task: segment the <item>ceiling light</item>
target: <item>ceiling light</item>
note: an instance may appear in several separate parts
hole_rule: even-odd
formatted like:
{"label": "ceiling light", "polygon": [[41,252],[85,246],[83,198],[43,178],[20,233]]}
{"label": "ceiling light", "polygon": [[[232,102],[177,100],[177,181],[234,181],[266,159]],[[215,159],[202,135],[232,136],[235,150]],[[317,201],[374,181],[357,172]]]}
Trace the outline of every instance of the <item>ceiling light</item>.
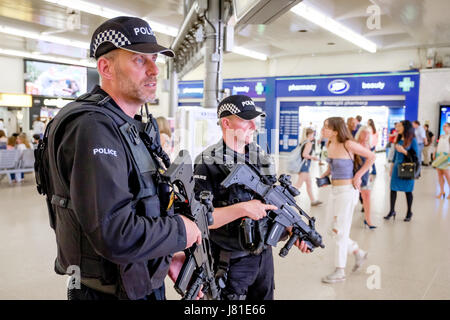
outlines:
{"label": "ceiling light", "polygon": [[232,52],[238,54],[246,56],[260,60],[264,60],[263,61],[267,60],[267,55],[251,50],[242,47],[236,46],[234,46],[232,50]]}
{"label": "ceiling light", "polygon": [[0,55],[4,55],[16,57],[20,57],[38,60],[67,64],[75,65],[79,65],[87,67],[96,68],[96,63],[90,61],[86,59],[80,60],[65,58],[56,57],[47,55],[43,55],[35,53],[32,53],[24,51],[9,49],[4,49],[0,48]]}
{"label": "ceiling light", "polygon": [[[44,1],[66,7],[84,12],[95,15],[101,16],[105,18],[109,19],[120,16],[134,16],[135,14],[128,12],[120,11],[112,9],[85,1],[79,0],[44,0]],[[145,20],[149,23],[153,31],[169,35],[174,37],[178,34],[178,29],[173,27],[169,26],[143,18]]]}
{"label": "ceiling light", "polygon": [[21,37],[50,42],[56,43],[64,45],[76,47],[84,49],[89,49],[89,43],[75,40],[71,40],[66,38],[49,35],[41,34],[42,33],[32,31],[5,26],[0,26],[0,32],[3,33]]}
{"label": "ceiling light", "polygon": [[372,53],[375,53],[377,48],[375,43],[358,34],[352,30],[342,24],[331,18],[325,15],[321,12],[309,6],[302,2],[290,9],[291,11],[305,19],[329,31],[346,40],[351,42],[356,45]]}
{"label": "ceiling light", "polygon": [[[119,11],[102,6],[90,3],[88,1],[76,0],[44,0],[44,1],[77,10],[91,14],[101,16],[108,19],[113,18],[119,16],[134,16],[134,14],[127,12]],[[147,21],[150,25],[154,31],[176,37],[179,31],[178,28],[171,27],[148,19],[144,17],[143,19]],[[266,60],[267,56],[263,54],[250,50],[240,47],[235,47],[232,52],[260,60]],[[160,61],[156,62],[165,63]]]}

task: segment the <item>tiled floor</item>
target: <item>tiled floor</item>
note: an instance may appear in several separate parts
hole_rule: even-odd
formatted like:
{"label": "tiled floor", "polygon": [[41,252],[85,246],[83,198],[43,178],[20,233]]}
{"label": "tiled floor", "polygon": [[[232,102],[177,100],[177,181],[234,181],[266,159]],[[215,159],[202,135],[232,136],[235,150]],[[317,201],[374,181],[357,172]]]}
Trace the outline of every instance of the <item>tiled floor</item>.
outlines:
{"label": "tiled floor", "polygon": [[[293,249],[286,258],[280,258],[278,254],[280,246],[274,249],[276,290],[275,295],[276,299],[450,299],[450,219],[449,200],[438,200],[433,197],[438,191],[436,172],[429,167],[424,168],[422,178],[416,182],[416,188],[414,192],[413,219],[410,223],[403,222],[406,205],[404,194],[399,194],[397,201],[397,221],[384,221],[383,216],[388,213],[389,187],[388,175],[384,166],[384,156],[379,153],[377,161],[378,175],[375,181],[371,198],[373,206],[373,223],[379,227],[373,230],[363,228],[363,220],[359,203],[355,211],[351,233],[352,239],[356,240],[362,248],[370,252],[367,264],[359,271],[352,273],[353,257],[348,258],[346,282],[332,285],[321,284],[320,278],[333,270],[333,241],[326,232],[325,204],[311,209],[304,186],[299,201],[304,210],[317,218],[317,229],[322,234],[326,247],[307,255]],[[65,278],[57,275],[52,271],[56,248],[53,231],[49,227],[44,198],[37,194],[32,175],[27,175],[23,184],[10,186],[5,178],[0,183],[0,299],[66,299]],[[329,188],[319,190],[315,187],[314,191],[325,203],[329,192]],[[167,299],[180,299],[167,280]],[[312,176],[317,176],[318,165],[313,164]],[[446,186],[446,194],[450,192]]]}

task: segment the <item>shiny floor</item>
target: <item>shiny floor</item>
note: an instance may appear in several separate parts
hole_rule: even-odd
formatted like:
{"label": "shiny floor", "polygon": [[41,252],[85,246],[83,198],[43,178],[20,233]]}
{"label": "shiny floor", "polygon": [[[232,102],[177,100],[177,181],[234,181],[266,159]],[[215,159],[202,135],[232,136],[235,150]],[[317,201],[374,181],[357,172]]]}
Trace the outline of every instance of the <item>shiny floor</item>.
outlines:
{"label": "shiny floor", "polygon": [[[436,172],[430,167],[425,167],[414,191],[413,218],[409,223],[402,221],[407,207],[404,194],[399,194],[396,207],[398,214],[396,221],[385,221],[382,217],[387,214],[389,205],[389,180],[384,154],[378,154],[377,163],[378,174],[375,180],[371,198],[373,208],[371,221],[379,227],[374,230],[364,229],[360,203],[356,207],[350,236],[359,243],[360,247],[369,252],[367,263],[358,271],[351,273],[354,258],[349,256],[346,271],[347,278],[345,282],[331,285],[321,283],[321,278],[333,270],[333,239],[328,235],[325,210],[329,187],[318,190],[315,186],[314,193],[325,202],[322,206],[311,208],[304,185],[298,199],[304,210],[317,218],[317,228],[323,237],[327,248],[315,250],[312,254],[305,254],[293,249],[285,259],[278,256],[280,245],[274,249],[275,271],[275,299],[450,299],[450,219],[449,200],[438,200],[434,197],[438,192]],[[66,278],[53,273],[53,264],[56,248],[53,231],[49,227],[44,199],[36,192],[33,175],[28,174],[21,184],[10,185],[5,177],[0,182],[0,299],[66,299]],[[166,281],[168,299],[179,299],[170,282]],[[322,169],[314,162],[311,176],[317,176]],[[447,196],[450,191],[446,185]]]}

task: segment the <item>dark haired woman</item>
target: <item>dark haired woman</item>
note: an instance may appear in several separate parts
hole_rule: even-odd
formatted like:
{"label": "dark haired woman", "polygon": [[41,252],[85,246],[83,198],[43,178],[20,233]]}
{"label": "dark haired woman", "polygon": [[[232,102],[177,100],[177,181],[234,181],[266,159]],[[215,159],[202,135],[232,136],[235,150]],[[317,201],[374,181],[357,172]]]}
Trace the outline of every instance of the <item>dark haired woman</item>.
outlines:
{"label": "dark haired woman", "polygon": [[[375,160],[375,155],[369,149],[365,148],[354,140],[351,133],[345,123],[343,118],[337,117],[333,117],[325,120],[322,131],[323,137],[329,139],[327,148],[329,165],[328,169],[322,176],[322,178],[331,174],[332,188],[328,205],[328,215],[333,217],[333,225],[330,231],[336,240],[335,261],[335,271],[326,277],[322,278],[322,282],[329,283],[333,283],[340,282],[345,280],[345,268],[348,254],[353,253],[355,257],[355,264],[352,271],[356,271],[367,259],[367,252],[359,248],[358,244],[349,237],[353,214],[358,198],[361,186],[361,180],[363,176],[370,168]],[[359,155],[367,159],[361,167],[355,166],[355,162],[361,164]]]}
{"label": "dark haired woman", "polygon": [[415,132],[410,121],[405,120],[398,123],[396,127],[398,134],[395,146],[394,162],[391,166],[390,172],[391,180],[390,187],[391,191],[390,196],[390,211],[388,215],[383,218],[388,220],[392,217],[395,219],[396,214],[395,209],[395,204],[397,196],[397,192],[400,191],[405,192],[407,201],[407,213],[404,221],[410,221],[412,216],[412,212],[411,210],[413,198],[412,194],[414,187],[414,179],[401,179],[398,175],[398,165],[404,162],[405,157],[410,152],[415,151],[417,158],[419,154],[418,145],[415,136]]}

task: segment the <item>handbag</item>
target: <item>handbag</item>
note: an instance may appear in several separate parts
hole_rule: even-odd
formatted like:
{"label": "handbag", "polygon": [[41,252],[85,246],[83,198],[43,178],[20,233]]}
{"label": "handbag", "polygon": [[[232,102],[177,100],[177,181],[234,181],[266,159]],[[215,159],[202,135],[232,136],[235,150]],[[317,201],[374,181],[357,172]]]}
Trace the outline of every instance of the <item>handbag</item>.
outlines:
{"label": "handbag", "polygon": [[438,157],[432,162],[432,166],[435,168],[440,168],[443,164],[448,163],[449,155],[449,154],[444,153],[440,153]]}
{"label": "handbag", "polygon": [[330,185],[331,183],[329,176],[326,176],[322,178],[316,178],[316,183],[319,188],[326,185]]}
{"label": "handbag", "polygon": [[401,163],[397,165],[397,173],[399,178],[401,179],[408,180],[412,180],[418,177],[418,167],[419,169],[418,159],[414,149],[410,148],[408,151],[408,153],[405,157],[404,162]]}

